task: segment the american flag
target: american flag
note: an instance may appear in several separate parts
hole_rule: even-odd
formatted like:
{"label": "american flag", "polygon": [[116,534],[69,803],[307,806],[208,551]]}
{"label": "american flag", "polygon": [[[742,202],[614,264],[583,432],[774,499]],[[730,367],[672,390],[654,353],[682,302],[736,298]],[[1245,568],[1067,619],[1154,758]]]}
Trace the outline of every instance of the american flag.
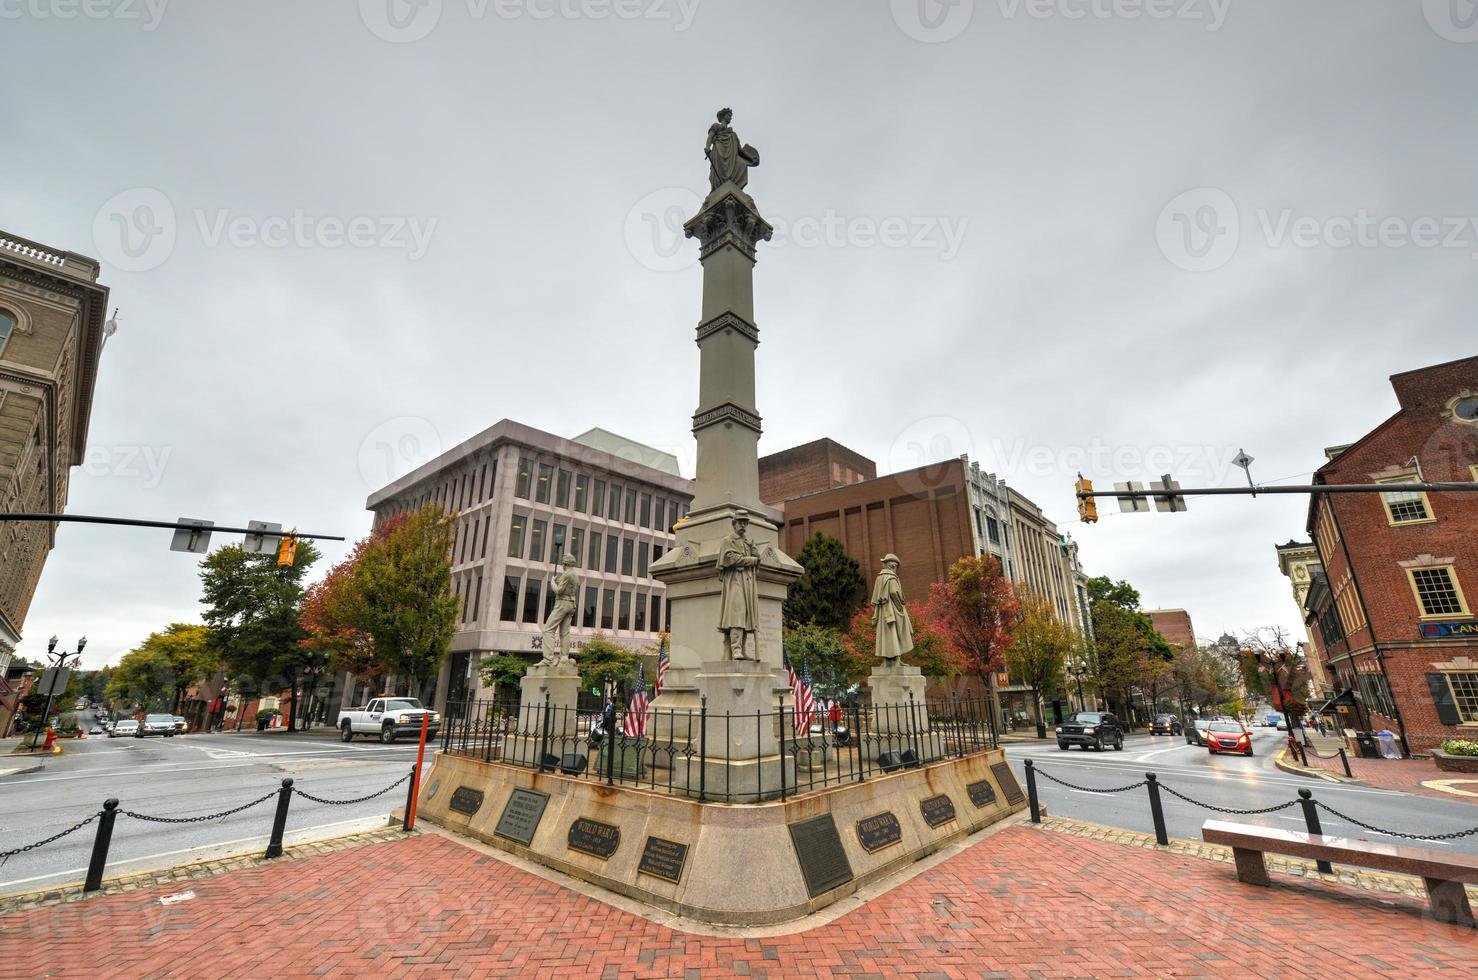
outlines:
{"label": "american flag", "polygon": [[798,675],[787,655],[783,654],[784,665],[787,671],[789,683],[794,696],[793,720],[795,732],[799,734],[808,730],[814,714],[815,707],[808,667],[804,662],[800,674]]}
{"label": "american flag", "polygon": [[623,735],[635,737],[645,736],[648,711],[648,701],[642,665],[638,662],[638,672],[623,726]]}
{"label": "american flag", "polygon": [[665,682],[665,677],[670,665],[670,659],[668,654],[666,637],[664,636],[660,643],[653,697],[660,696]]}

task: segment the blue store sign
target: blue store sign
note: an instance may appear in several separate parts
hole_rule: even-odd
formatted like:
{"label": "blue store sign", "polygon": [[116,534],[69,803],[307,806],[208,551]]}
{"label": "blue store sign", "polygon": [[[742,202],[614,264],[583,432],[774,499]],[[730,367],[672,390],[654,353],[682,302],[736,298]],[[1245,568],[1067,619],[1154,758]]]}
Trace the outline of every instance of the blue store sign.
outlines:
{"label": "blue store sign", "polygon": [[1440,623],[1425,623],[1420,625],[1420,637],[1425,638],[1470,637],[1478,638],[1478,621],[1470,621],[1468,622]]}

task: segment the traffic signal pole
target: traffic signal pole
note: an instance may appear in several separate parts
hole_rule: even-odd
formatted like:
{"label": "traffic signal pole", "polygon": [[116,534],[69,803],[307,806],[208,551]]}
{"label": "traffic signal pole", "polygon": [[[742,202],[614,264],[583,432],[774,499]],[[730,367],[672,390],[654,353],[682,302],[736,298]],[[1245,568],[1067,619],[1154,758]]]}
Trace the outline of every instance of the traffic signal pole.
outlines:
{"label": "traffic signal pole", "polygon": [[[1365,484],[1263,485],[1250,485],[1246,487],[1218,487],[1194,489],[1176,489],[1172,495],[1185,497],[1192,496],[1232,495],[1254,496],[1283,493],[1306,494],[1335,493],[1454,492],[1478,492],[1478,482],[1396,483]],[[1080,499],[1107,497],[1131,499],[1150,499],[1166,496],[1168,491],[1161,489],[1133,490],[1110,490],[1096,491],[1091,489],[1075,490],[1075,495]]]}
{"label": "traffic signal pole", "polygon": [[[72,514],[20,513],[0,513],[0,521],[16,521],[23,522],[38,521],[62,523],[83,523],[193,531],[204,531],[260,535],[264,532],[258,528],[248,528],[213,526],[205,527],[196,524]],[[293,531],[289,532],[268,532],[266,536],[284,538],[288,537],[319,540],[344,541],[344,537],[340,536]]]}

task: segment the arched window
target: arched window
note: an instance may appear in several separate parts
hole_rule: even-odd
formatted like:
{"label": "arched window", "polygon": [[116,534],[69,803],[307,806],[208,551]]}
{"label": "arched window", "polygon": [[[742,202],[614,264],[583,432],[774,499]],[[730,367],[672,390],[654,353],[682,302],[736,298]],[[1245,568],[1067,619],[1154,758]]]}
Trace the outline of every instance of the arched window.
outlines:
{"label": "arched window", "polygon": [[3,356],[4,351],[17,325],[17,317],[9,311],[0,307],[0,356]]}

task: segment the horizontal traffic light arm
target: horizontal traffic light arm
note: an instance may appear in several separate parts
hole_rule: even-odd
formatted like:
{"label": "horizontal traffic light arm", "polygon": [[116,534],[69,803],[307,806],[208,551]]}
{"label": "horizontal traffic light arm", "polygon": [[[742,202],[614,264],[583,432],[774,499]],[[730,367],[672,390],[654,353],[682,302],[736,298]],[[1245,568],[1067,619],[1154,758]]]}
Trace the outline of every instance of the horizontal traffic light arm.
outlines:
{"label": "horizontal traffic light arm", "polygon": [[0,521],[40,521],[64,523],[81,523],[171,529],[175,530],[248,534],[280,538],[293,537],[303,539],[345,541],[344,537],[340,536],[292,531],[265,531],[260,529],[214,526],[205,527],[190,523],[154,521],[134,519],[72,514],[12,513],[0,513]]}
{"label": "horizontal traffic light arm", "polygon": [[1202,488],[1198,489],[1177,488],[1170,492],[1164,489],[1077,491],[1076,496],[1080,499],[1095,497],[1113,497],[1131,499],[1153,499],[1168,496],[1249,495],[1288,493],[1308,494],[1315,493],[1387,493],[1420,491],[1425,492],[1478,492],[1478,481],[1427,483],[1398,482],[1375,484],[1280,485]]}

